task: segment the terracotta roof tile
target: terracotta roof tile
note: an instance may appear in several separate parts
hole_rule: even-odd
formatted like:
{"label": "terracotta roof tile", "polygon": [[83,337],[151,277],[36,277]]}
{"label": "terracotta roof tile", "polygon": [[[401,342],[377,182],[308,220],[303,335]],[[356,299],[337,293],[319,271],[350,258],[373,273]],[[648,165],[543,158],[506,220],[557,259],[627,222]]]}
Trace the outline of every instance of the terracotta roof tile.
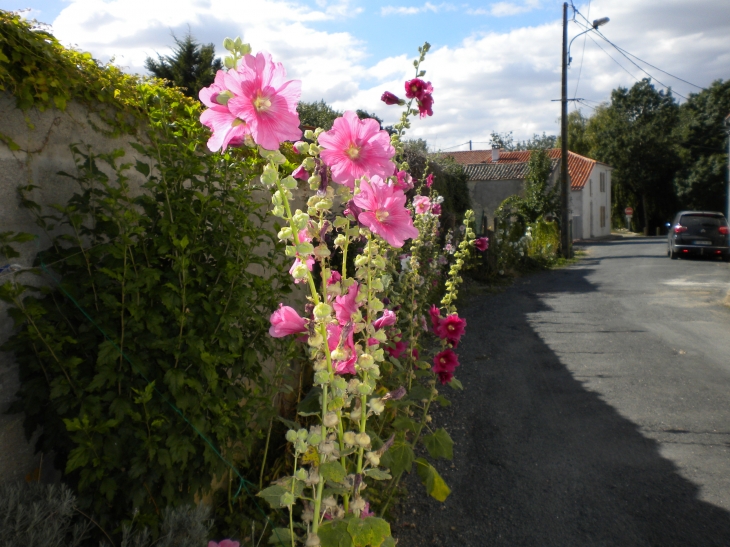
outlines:
{"label": "terracotta roof tile", "polygon": [[[498,162],[492,162],[491,150],[477,150],[471,151],[451,152],[444,154],[453,158],[457,163],[467,166],[475,175],[478,173],[485,176],[489,173],[498,178],[476,178],[471,180],[503,180],[511,178],[524,178],[526,171],[526,165],[529,160],[531,151],[501,152]],[[569,151],[568,156],[568,172],[570,177],[572,190],[581,190],[585,185],[593,167],[597,161]],[[502,169],[480,170],[476,167],[472,168],[474,164],[481,165],[506,166]],[[561,155],[561,149],[549,149],[548,154],[552,160],[558,160]],[[525,172],[520,176],[502,176],[507,174],[514,175]],[[509,165],[514,166],[513,170],[507,169]],[[515,164],[525,164],[524,167],[519,167]]]}
{"label": "terracotta roof tile", "polygon": [[[470,180],[489,181],[496,180],[505,180],[524,179],[528,172],[528,162],[500,162],[496,163],[488,163],[468,164],[463,167]],[[551,159],[551,170],[553,170],[558,166],[558,159]]]}

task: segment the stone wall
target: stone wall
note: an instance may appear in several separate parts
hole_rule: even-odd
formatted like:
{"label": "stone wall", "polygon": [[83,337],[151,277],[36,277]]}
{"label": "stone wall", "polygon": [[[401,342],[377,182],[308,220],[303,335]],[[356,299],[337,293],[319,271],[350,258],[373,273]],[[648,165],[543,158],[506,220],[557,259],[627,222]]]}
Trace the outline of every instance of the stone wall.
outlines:
{"label": "stone wall", "polygon": [[[99,127],[104,127],[100,119],[81,104],[71,103],[64,112],[52,109],[41,112],[34,109],[24,113],[15,108],[15,99],[7,93],[0,93],[0,133],[12,139],[21,149],[13,151],[6,143],[0,142],[0,232],[26,232],[38,236],[35,241],[16,246],[22,256],[10,259],[0,256],[0,269],[10,264],[31,267],[37,252],[50,246],[50,238],[36,225],[30,212],[21,206],[17,190],[18,186],[32,184],[39,187],[31,194],[34,200],[42,205],[65,204],[76,188],[73,181],[56,173],[60,171],[75,173],[75,167],[69,144],[84,143],[92,145],[96,153],[107,153],[122,147],[129,157],[139,156],[128,144],[130,137],[114,139],[106,137],[92,127],[92,123]],[[22,426],[23,416],[5,414],[19,386],[17,368],[11,355],[0,351],[0,482],[24,480],[27,475],[38,469],[42,455],[34,454],[33,446],[26,441]],[[7,314],[7,305],[0,301],[0,345],[7,340],[13,330],[13,323]],[[47,454],[42,469],[43,479],[49,479],[54,473]],[[33,284],[42,282],[37,276],[27,273],[16,279],[26,284]],[[129,173],[131,186],[138,188],[144,178],[132,169]],[[13,278],[6,269],[0,276],[0,284]]]}

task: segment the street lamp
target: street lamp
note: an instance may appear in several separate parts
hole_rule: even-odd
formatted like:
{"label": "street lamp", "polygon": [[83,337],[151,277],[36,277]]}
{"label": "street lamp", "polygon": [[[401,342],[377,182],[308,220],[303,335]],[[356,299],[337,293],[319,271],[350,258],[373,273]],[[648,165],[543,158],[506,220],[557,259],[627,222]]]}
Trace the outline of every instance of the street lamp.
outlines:
{"label": "street lamp", "polygon": [[570,258],[572,240],[570,226],[570,190],[568,184],[568,154],[567,93],[567,68],[571,60],[569,54],[570,46],[577,37],[593,30],[609,22],[609,18],[606,17],[594,20],[592,27],[576,35],[568,44],[567,35],[567,19],[568,5],[566,1],[563,6],[563,31],[562,54],[562,85],[561,108],[561,204],[562,208],[561,221],[561,249],[564,258]]}

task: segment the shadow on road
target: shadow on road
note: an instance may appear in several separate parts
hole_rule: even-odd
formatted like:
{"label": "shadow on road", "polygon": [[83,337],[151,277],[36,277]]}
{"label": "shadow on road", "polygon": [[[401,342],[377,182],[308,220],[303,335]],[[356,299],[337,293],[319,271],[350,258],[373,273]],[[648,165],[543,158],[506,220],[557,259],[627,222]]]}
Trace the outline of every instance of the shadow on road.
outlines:
{"label": "shadow on road", "polygon": [[[444,388],[454,404],[436,415],[435,421],[448,429],[456,443],[454,465],[441,460],[437,465],[453,492],[443,505],[426,497],[417,477],[408,477],[409,496],[393,530],[401,546],[540,546],[702,547],[730,545],[730,513],[698,499],[698,487],[681,476],[673,463],[660,455],[657,442],[642,435],[637,427],[577,380],[528,323],[528,314],[549,310],[550,300],[566,293],[581,294],[596,290],[586,279],[590,269],[568,269],[540,274],[499,294],[474,298],[464,313],[469,325],[460,349],[461,366],[457,372],[465,387],[464,393]],[[580,312],[574,318],[559,322],[585,326]]]}

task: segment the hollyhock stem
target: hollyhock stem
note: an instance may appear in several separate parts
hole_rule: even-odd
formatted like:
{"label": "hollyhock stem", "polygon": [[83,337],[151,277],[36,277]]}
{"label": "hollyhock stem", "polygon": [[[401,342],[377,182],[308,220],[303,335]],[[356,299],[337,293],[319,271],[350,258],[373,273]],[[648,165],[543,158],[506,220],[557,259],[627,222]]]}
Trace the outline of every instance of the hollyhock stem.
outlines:
{"label": "hollyhock stem", "polygon": [[[371,306],[373,294],[372,289],[372,263],[373,257],[372,253],[373,245],[373,233],[368,236],[367,250],[368,248],[367,277],[367,307],[366,332],[370,333],[372,320]],[[367,395],[363,394],[361,400],[360,433],[365,433],[366,429],[367,415]],[[358,452],[357,474],[361,474],[363,467],[363,463],[364,447],[360,446]],[[368,378],[368,371],[363,371],[363,383],[367,384]],[[366,343],[366,352],[370,354],[370,345]]]}
{"label": "hollyhock stem", "polygon": [[[425,404],[418,430],[415,435],[411,444],[411,448],[415,448],[420,438],[423,428],[425,425],[430,406],[438,392],[432,384],[432,389],[431,394],[426,404]],[[403,473],[402,471],[392,480],[389,486],[390,491],[381,511],[381,519],[384,515],[389,505],[396,490]]]}
{"label": "hollyhock stem", "polygon": [[350,228],[350,222],[348,218],[345,228],[345,242],[343,248],[343,255],[341,271],[341,276],[343,283],[347,277],[347,260],[348,250],[350,238],[349,232]]}

